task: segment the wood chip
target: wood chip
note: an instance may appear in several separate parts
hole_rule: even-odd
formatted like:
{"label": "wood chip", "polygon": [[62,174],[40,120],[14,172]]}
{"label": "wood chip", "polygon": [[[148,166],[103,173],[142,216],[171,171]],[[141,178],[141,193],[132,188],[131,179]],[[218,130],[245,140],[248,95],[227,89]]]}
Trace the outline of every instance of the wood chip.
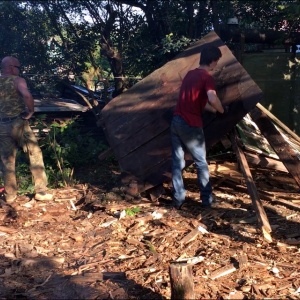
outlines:
{"label": "wood chip", "polygon": [[209,277],[214,280],[220,277],[225,276],[234,272],[237,270],[235,266],[232,264],[225,266],[218,269],[211,273]]}
{"label": "wood chip", "polygon": [[6,226],[1,226],[0,224],[0,231],[3,232],[10,234],[16,233],[18,230],[13,228],[10,228]]}

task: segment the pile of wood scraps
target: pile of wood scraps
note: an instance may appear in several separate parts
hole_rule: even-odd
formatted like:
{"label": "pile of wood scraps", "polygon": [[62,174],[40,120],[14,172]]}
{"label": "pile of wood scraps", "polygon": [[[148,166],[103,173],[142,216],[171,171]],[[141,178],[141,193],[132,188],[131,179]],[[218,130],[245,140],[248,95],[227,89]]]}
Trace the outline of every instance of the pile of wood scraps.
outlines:
{"label": "pile of wood scraps", "polygon": [[[164,183],[165,194],[156,201],[142,198],[139,203],[127,200],[121,187],[106,191],[86,184],[70,188],[58,189],[54,191],[54,201],[45,203],[18,198],[14,206],[9,206],[2,202],[0,236],[1,247],[0,278],[1,285],[0,296],[5,297],[17,290],[18,297],[54,299],[58,297],[73,298],[94,298],[115,297],[140,299],[142,294],[146,299],[169,299],[175,292],[171,269],[172,264],[187,265],[189,269],[189,279],[195,298],[263,298],[296,298],[299,293],[300,284],[298,277],[300,230],[300,215],[291,207],[275,202],[276,198],[288,198],[289,194],[276,190],[263,193],[262,199],[272,231],[273,243],[266,242],[257,226],[257,215],[253,210],[243,175],[239,170],[237,162],[211,164],[214,193],[218,201],[214,209],[208,210],[201,208],[195,170],[191,167],[184,172],[184,179],[188,188],[188,201],[181,211],[173,210],[166,204],[171,202],[171,185]],[[266,190],[267,181],[260,180],[256,185],[260,195]],[[271,178],[274,187],[282,183],[281,172]],[[265,169],[261,168],[255,174],[255,179],[263,178]],[[292,177],[284,184],[292,186]],[[102,170],[109,177],[109,170]],[[217,183],[224,176],[226,181]],[[179,274],[183,271],[177,270],[174,274]]]}
{"label": "pile of wood scraps", "polygon": [[[277,159],[283,164],[284,168],[281,166],[281,170],[285,168],[290,174],[300,188],[300,160],[299,158],[300,148],[297,144],[299,143],[300,139],[296,134],[292,134],[293,143],[286,136],[292,132],[289,130],[287,131],[285,126],[281,123],[269,112],[259,103],[256,108],[249,113],[252,119],[244,118],[230,134],[231,142],[246,183],[249,194],[251,198],[258,217],[260,227],[265,238],[268,242],[272,242],[271,234],[272,230],[270,225],[254,180],[245,154],[245,150],[262,155],[271,159]],[[266,167],[278,169],[276,164],[267,163]],[[274,119],[281,127],[279,132],[274,123]],[[285,132],[284,138],[282,132]]]}

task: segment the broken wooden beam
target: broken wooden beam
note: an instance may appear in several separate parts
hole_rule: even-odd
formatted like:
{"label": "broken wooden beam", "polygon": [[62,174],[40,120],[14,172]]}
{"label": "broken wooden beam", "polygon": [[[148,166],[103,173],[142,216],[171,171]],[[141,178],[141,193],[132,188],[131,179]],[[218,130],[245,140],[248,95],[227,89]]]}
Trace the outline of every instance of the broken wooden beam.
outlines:
{"label": "broken wooden beam", "polygon": [[273,203],[277,203],[277,204],[285,206],[291,209],[296,211],[300,211],[300,205],[296,205],[298,204],[292,202],[292,201],[280,199],[272,199],[271,202]]}
{"label": "broken wooden beam", "polygon": [[245,155],[240,147],[239,148],[237,133],[234,129],[230,134],[232,145],[235,152],[241,168],[243,174],[247,185],[248,191],[252,201],[255,210],[257,214],[260,226],[264,237],[268,242],[272,242],[272,238],[270,234],[272,230],[270,225],[266,214],[261,201],[255,184],[249,167],[246,159]]}
{"label": "broken wooden beam", "polygon": [[257,103],[256,106],[271,119],[271,120],[285,131],[294,138],[298,145],[300,145],[300,137],[288,127],[277,118],[267,109],[262,105],[259,103]]}
{"label": "broken wooden beam", "polygon": [[282,162],[278,160],[268,157],[262,154],[257,154],[251,153],[247,151],[244,151],[245,154],[249,163],[255,166],[259,165],[260,167],[267,168],[283,172],[288,173],[288,171]]}
{"label": "broken wooden beam", "polygon": [[294,149],[285,140],[281,134],[267,115],[263,111],[256,107],[249,113],[251,117],[255,122],[259,128],[261,132],[268,141],[286,168],[299,186],[300,188],[300,161]]}

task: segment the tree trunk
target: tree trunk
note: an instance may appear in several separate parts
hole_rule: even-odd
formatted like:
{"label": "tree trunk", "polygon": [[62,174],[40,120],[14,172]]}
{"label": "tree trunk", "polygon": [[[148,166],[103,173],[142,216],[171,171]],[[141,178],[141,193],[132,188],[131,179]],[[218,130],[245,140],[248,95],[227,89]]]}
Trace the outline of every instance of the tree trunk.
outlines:
{"label": "tree trunk", "polygon": [[212,10],[212,22],[214,30],[216,33],[216,34],[220,35],[219,17],[218,3],[219,2],[215,0],[211,0],[210,2]]}
{"label": "tree trunk", "polygon": [[174,263],[170,265],[170,269],[171,291],[171,299],[181,299],[179,300],[187,299],[192,300],[190,299],[195,299],[194,288],[193,278],[192,271],[192,265],[185,263]]}

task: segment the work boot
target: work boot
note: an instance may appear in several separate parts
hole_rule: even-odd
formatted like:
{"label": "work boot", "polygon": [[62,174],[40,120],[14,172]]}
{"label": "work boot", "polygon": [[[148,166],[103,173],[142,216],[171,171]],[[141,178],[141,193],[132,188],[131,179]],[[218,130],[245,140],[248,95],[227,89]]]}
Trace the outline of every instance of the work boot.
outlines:
{"label": "work boot", "polygon": [[53,199],[53,195],[51,193],[43,192],[39,192],[37,193],[36,193],[34,198],[36,199],[34,200],[41,201],[49,201]]}
{"label": "work boot", "polygon": [[7,194],[5,196],[6,202],[7,204],[11,204],[14,203],[17,197],[17,195],[9,194],[11,195]]}

